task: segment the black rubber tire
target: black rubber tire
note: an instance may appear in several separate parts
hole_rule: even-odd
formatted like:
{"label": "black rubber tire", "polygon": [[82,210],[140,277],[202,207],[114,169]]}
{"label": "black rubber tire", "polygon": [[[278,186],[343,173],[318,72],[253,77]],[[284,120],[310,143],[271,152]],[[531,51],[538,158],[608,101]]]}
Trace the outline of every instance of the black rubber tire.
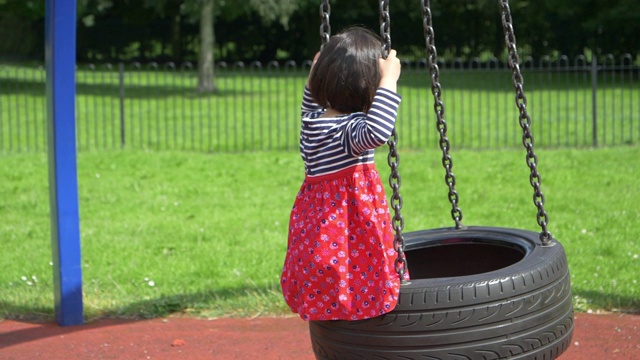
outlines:
{"label": "black rubber tire", "polygon": [[[573,311],[568,264],[564,250],[560,243],[554,241],[549,245],[543,246],[537,233],[524,230],[490,227],[470,227],[462,229],[435,229],[404,234],[411,282],[402,285],[397,307],[386,315],[362,321],[313,321],[309,323],[312,346],[317,359],[419,359],[423,360],[502,359],[524,359],[547,360],[556,358],[566,350],[570,343],[573,330]],[[483,256],[485,250],[490,254],[499,254],[488,261],[469,261]],[[461,260],[450,266],[454,255]],[[447,258],[446,251],[454,254]],[[467,268],[466,263],[475,263]]]}

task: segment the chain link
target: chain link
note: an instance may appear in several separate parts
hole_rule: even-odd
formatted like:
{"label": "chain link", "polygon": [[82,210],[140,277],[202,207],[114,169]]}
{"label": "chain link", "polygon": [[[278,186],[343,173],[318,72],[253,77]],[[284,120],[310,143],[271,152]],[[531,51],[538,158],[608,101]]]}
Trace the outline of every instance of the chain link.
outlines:
{"label": "chain link", "polygon": [[[392,225],[395,233],[394,242],[394,248],[397,254],[394,264],[395,270],[398,274],[402,282],[406,283],[405,277],[407,266],[406,256],[404,252],[405,242],[402,233],[404,226],[404,219],[401,213],[403,202],[402,198],[400,194],[401,178],[399,172],[399,155],[397,150],[398,136],[395,126],[387,143],[389,147],[388,161],[391,171],[389,178],[389,183],[392,190],[392,195],[390,198],[390,206],[393,210]],[[382,38],[382,53],[383,59],[387,57],[391,49],[389,2],[388,0],[381,0],[379,4],[380,34]]]}
{"label": "chain link", "polygon": [[406,257],[404,253],[405,242],[402,233],[404,226],[404,219],[401,213],[403,202],[402,196],[400,194],[401,178],[399,174],[399,155],[397,151],[397,144],[398,138],[397,133],[394,129],[391,139],[387,142],[389,146],[388,163],[391,169],[391,173],[389,177],[389,183],[392,190],[392,195],[390,198],[390,206],[394,212],[392,219],[392,225],[395,232],[394,246],[397,256],[394,264],[396,272],[399,274],[401,280],[404,282],[407,265]]}
{"label": "chain link", "polygon": [[382,55],[385,60],[391,49],[390,23],[389,4],[389,0],[381,0],[379,3],[379,10],[380,34],[382,38]]}
{"label": "chain link", "polygon": [[456,179],[452,171],[453,165],[453,159],[449,153],[450,147],[450,143],[447,137],[447,125],[444,116],[445,112],[444,105],[441,99],[442,92],[442,88],[439,82],[439,68],[437,64],[437,53],[435,45],[435,36],[432,23],[432,18],[429,0],[421,0],[423,21],[424,34],[428,56],[428,62],[431,79],[431,87],[434,98],[434,108],[437,119],[437,129],[440,136],[439,146],[443,153],[442,162],[445,172],[445,182],[449,188],[448,199],[452,206],[451,215],[457,229],[464,227],[462,223],[463,214],[459,206],[459,196],[455,189]]}
{"label": "chain link", "polygon": [[331,34],[330,17],[331,10],[329,0],[323,0],[323,1],[319,8],[321,20],[320,30],[321,44],[321,49],[328,43]]}
{"label": "chain link", "polygon": [[527,103],[527,99],[524,93],[523,78],[520,69],[520,60],[517,52],[516,41],[509,4],[509,0],[500,0],[502,25],[505,35],[505,42],[508,54],[508,62],[512,72],[512,81],[516,95],[514,100],[519,111],[519,122],[523,132],[523,144],[526,150],[526,162],[530,170],[530,183],[534,190],[533,201],[538,210],[537,213],[537,222],[541,228],[540,238],[543,245],[548,245],[552,242],[553,238],[552,234],[547,230],[548,220],[548,216],[544,208],[545,199],[541,189],[541,177],[537,169],[538,159],[534,151],[534,139],[530,129],[531,125],[531,118],[526,109]]}

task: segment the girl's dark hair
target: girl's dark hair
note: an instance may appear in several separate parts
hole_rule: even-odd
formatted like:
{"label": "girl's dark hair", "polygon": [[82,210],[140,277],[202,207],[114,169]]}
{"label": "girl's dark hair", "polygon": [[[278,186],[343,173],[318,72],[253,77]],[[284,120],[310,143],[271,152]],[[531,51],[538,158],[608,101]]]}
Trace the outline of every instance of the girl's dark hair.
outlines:
{"label": "girl's dark hair", "polygon": [[382,43],[379,37],[371,31],[361,27],[352,27],[334,36],[330,40],[323,48],[309,76],[309,88],[314,99],[321,107],[333,109],[343,113],[367,112],[371,105],[380,81],[379,65],[378,60],[382,54]]}

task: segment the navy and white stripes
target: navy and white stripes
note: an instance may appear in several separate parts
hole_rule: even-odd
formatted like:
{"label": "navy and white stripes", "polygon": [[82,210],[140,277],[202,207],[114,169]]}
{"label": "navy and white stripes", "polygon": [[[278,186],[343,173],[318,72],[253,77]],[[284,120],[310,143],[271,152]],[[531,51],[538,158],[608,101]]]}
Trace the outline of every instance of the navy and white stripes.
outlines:
{"label": "navy and white stripes", "polygon": [[374,149],[384,144],[390,138],[396,119],[398,106],[401,100],[401,96],[385,88],[378,88],[371,107],[368,113],[360,112],[332,117],[320,117],[326,111],[313,101],[309,89],[305,87],[301,109],[302,113],[302,124],[300,136],[300,151],[305,164],[307,176],[316,176],[330,174],[354,165],[374,163]]}

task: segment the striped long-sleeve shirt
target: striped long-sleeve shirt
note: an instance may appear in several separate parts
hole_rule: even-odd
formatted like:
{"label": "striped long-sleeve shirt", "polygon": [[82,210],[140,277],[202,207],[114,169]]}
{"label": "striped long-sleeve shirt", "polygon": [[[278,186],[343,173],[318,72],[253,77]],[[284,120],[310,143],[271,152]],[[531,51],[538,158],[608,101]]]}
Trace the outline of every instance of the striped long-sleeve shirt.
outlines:
{"label": "striped long-sleeve shirt", "polygon": [[305,87],[301,108],[302,114],[302,123],[300,137],[300,152],[305,164],[306,176],[316,176],[330,174],[354,165],[374,163],[374,149],[384,144],[390,138],[396,119],[398,106],[401,100],[401,95],[384,88],[378,88],[371,107],[368,113],[360,112],[330,117],[320,117],[326,110],[315,103],[308,88]]}

